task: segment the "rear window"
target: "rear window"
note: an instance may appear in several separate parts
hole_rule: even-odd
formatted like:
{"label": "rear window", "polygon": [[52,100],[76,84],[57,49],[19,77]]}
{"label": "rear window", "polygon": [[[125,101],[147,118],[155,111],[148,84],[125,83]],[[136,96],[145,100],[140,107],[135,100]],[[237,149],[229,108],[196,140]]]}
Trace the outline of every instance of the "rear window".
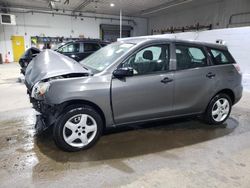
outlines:
{"label": "rear window", "polygon": [[228,51],[224,50],[213,49],[209,49],[210,52],[212,56],[213,60],[213,64],[218,65],[228,64],[232,64],[236,62],[234,60]]}
{"label": "rear window", "polygon": [[94,52],[100,49],[100,48],[99,44],[95,43],[84,43],[84,52]]}
{"label": "rear window", "polygon": [[177,66],[178,70],[192,69],[193,68],[203,67],[207,66],[207,59],[206,55],[201,47],[189,46],[190,45],[181,44],[177,44],[176,47],[176,54]]}

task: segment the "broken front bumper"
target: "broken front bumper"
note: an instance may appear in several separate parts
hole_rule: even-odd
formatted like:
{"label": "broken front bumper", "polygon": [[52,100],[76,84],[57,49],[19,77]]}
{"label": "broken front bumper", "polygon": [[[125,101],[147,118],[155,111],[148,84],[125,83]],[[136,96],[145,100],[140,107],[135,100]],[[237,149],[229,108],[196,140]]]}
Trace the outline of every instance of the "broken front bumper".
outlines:
{"label": "broken front bumper", "polygon": [[38,133],[38,135],[44,132],[49,126],[47,124],[46,126],[45,119],[42,115],[38,115],[37,114],[36,119],[35,130],[37,135]]}
{"label": "broken front bumper", "polygon": [[60,110],[55,106],[53,106],[46,104],[42,101],[40,101],[30,97],[30,102],[32,103],[33,107],[36,111],[40,113],[40,114],[36,116],[36,120],[35,129],[37,134],[40,134],[46,130],[54,124],[55,124],[56,121],[60,113]]}

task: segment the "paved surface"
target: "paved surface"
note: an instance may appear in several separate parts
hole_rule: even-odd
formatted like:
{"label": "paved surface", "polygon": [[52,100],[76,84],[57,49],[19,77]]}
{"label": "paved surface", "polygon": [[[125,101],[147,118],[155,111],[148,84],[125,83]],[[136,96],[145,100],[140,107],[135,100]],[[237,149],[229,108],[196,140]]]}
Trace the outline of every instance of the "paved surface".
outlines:
{"label": "paved surface", "polygon": [[117,129],[107,132],[94,147],[86,151],[75,153],[69,153],[63,152],[56,148],[49,133],[45,136],[37,138],[34,134],[35,112],[29,104],[24,85],[16,82],[19,72],[17,64],[0,65],[0,173],[0,187],[126,187],[206,187],[241,187],[250,188],[250,94],[245,92],[242,101],[233,108],[232,116],[222,127],[209,127],[198,120],[188,119],[174,120]]}

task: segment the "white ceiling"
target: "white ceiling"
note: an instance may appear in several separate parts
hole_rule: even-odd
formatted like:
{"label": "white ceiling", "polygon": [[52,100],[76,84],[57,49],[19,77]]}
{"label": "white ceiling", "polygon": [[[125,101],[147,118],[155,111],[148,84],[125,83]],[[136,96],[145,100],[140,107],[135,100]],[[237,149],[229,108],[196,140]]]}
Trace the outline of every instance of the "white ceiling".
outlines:
{"label": "white ceiling", "polygon": [[[177,4],[184,1],[187,1],[186,5],[192,0],[52,0],[55,1],[56,8],[60,9],[75,10],[86,12],[105,14],[118,15],[121,8],[124,15],[131,16],[148,17],[152,14],[156,14],[156,13],[160,14],[163,10],[154,12],[154,10],[158,10],[165,7],[171,8],[173,7],[169,5]],[[20,7],[38,9],[49,9],[49,0],[0,0],[1,5],[12,7]],[[109,5],[114,2],[115,6],[113,8]],[[153,13],[147,14],[143,14],[146,12],[152,12],[153,9]],[[84,4],[84,7],[79,5]],[[178,7],[182,5],[181,3]]]}

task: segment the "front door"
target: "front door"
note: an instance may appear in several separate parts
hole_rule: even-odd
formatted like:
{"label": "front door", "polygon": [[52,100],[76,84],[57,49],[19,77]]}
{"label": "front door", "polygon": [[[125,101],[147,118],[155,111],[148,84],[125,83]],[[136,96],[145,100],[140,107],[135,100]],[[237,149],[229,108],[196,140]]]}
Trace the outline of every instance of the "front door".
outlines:
{"label": "front door", "polygon": [[73,59],[78,62],[81,60],[81,54],[83,54],[83,48],[81,44],[82,43],[76,42],[71,42],[73,43],[69,43],[60,48],[59,48],[58,52],[62,53],[62,54],[67,56]]}
{"label": "front door", "polygon": [[119,124],[131,122],[142,121],[150,119],[155,119],[159,118],[166,117],[172,114],[173,98],[173,73],[169,72],[169,44],[158,44],[156,45],[148,46],[140,50],[125,61],[125,63],[121,64],[120,67],[129,67],[133,68],[134,72],[134,76],[121,79],[113,78],[112,83],[112,92],[111,90],[113,112],[115,123]]}
{"label": "front door", "polygon": [[15,63],[16,62],[18,62],[20,58],[23,54],[25,51],[24,37],[22,36],[12,36],[11,38],[12,42],[13,54]]}

